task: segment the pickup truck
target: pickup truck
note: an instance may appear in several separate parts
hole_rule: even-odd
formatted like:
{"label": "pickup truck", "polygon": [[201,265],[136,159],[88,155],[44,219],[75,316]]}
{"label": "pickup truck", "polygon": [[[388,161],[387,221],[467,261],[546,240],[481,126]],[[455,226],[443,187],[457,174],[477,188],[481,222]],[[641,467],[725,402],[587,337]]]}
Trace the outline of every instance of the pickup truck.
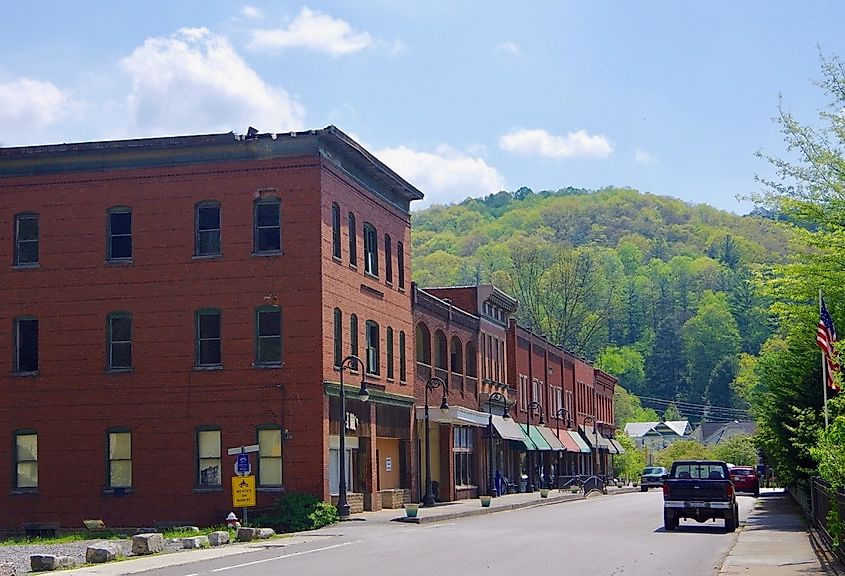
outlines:
{"label": "pickup truck", "polygon": [[724,461],[699,461],[685,460],[673,462],[669,476],[663,483],[664,511],[664,527],[666,531],[671,531],[678,527],[680,518],[693,519],[700,523],[713,519],[724,519],[725,532],[733,532],[739,526],[739,513],[733,484],[730,480],[728,466]]}

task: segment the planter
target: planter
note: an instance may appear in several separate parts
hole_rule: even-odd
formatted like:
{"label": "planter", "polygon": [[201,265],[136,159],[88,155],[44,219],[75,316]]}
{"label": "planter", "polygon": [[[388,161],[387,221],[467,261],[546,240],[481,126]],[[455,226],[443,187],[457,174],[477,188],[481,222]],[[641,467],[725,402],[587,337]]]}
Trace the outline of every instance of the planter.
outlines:
{"label": "planter", "polygon": [[570,487],[570,492],[574,494],[580,492],[580,488],[577,486],[574,485]]}
{"label": "planter", "polygon": [[489,507],[491,503],[492,499],[492,497],[488,495],[484,495],[486,496],[480,496],[480,500],[482,508],[483,507]]}
{"label": "planter", "polygon": [[408,503],[404,505],[406,513],[406,517],[413,518],[417,517],[418,512],[419,504],[415,503]]}
{"label": "planter", "polygon": [[549,489],[547,488],[541,488],[540,490],[540,494],[541,498],[547,498],[549,493]]}

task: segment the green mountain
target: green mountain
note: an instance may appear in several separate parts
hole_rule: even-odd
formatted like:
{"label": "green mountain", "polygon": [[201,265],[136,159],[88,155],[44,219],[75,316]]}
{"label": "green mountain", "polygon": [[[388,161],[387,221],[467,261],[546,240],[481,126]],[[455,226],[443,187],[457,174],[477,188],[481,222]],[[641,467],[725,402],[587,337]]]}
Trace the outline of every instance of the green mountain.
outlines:
{"label": "green mountain", "polygon": [[[728,407],[743,407],[732,387],[742,353],[756,354],[771,331],[766,302],[757,292],[752,278],[787,260],[787,254],[805,250],[790,224],[760,215],[740,216],[705,205],[691,205],[677,199],[646,194],[628,188],[609,188],[593,191],[570,188],[539,192],[522,188],[448,206],[435,206],[412,214],[413,278],[422,287],[492,282],[520,300],[517,320],[579,356],[594,360],[604,369],[618,376],[623,387],[637,395],[688,404]],[[718,420],[719,410],[698,415]]]}

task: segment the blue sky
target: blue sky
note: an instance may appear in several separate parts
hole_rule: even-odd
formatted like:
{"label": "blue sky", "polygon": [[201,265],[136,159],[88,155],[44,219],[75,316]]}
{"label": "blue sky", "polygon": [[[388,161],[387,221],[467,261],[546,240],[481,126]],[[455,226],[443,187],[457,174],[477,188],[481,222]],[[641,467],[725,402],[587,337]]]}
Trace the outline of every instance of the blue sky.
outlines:
{"label": "blue sky", "polygon": [[771,176],[770,166],[754,156],[757,150],[786,156],[782,137],[772,120],[782,96],[784,108],[811,124],[828,101],[814,82],[821,78],[819,52],[845,57],[845,3],[834,1],[534,1],[446,1],[350,0],[297,2],[188,0],[52,1],[29,0],[5,5],[0,27],[0,147],[232,131],[277,132],[339,126],[427,195],[414,209],[527,186],[535,190],[624,186],[746,214],[752,205],[737,198],[760,190],[754,174]]}

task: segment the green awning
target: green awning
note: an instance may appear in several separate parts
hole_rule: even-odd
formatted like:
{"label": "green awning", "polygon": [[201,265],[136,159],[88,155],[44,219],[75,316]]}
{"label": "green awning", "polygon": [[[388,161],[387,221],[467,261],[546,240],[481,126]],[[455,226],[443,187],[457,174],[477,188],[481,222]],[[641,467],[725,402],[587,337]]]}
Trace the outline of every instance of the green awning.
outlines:
{"label": "green awning", "polygon": [[529,434],[526,434],[526,425],[519,424],[525,438],[526,443],[530,449],[542,451],[551,451],[552,449],[542,435],[537,426],[532,425],[528,427]]}

